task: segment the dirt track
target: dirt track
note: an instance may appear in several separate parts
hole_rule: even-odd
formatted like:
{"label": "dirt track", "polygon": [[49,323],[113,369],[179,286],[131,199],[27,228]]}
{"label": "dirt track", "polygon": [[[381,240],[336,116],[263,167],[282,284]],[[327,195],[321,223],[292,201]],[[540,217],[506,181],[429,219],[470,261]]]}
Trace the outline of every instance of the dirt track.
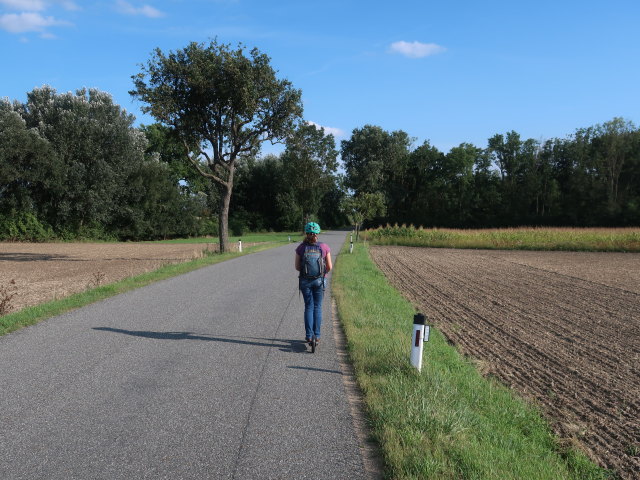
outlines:
{"label": "dirt track", "polygon": [[166,264],[183,262],[202,256],[205,249],[214,250],[218,247],[214,244],[189,244],[123,243],[116,244],[66,243],[37,244],[21,243],[0,243],[0,287],[8,287],[11,280],[15,280],[15,286],[10,286],[16,293],[10,303],[11,311],[67,296],[101,284],[111,283],[129,277],[154,270]]}
{"label": "dirt track", "polygon": [[371,256],[391,282],[439,328],[462,352],[475,358],[483,374],[493,375],[542,407],[559,435],[567,441],[578,442],[600,465],[616,470],[623,479],[640,479],[640,254],[486,251],[372,246]]}

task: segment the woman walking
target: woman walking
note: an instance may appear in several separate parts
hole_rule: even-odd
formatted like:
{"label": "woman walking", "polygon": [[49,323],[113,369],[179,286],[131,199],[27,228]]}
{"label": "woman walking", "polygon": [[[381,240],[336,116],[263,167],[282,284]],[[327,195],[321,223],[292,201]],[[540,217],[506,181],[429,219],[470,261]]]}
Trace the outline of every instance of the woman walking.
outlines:
{"label": "woman walking", "polygon": [[317,240],[320,232],[320,226],[314,222],[310,222],[305,225],[305,239],[295,250],[295,267],[299,274],[299,287],[305,303],[304,319],[305,331],[305,342],[310,343],[314,340],[319,344],[322,320],[322,303],[326,281],[325,276],[332,268],[330,249],[328,245]]}

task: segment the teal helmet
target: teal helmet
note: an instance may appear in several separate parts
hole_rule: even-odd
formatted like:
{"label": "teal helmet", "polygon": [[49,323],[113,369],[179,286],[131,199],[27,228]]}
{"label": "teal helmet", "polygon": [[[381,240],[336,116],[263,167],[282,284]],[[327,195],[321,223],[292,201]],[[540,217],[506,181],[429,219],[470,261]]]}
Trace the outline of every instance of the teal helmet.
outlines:
{"label": "teal helmet", "polygon": [[304,232],[308,234],[309,233],[319,234],[320,232],[320,225],[314,222],[310,222],[306,224],[304,228]]}

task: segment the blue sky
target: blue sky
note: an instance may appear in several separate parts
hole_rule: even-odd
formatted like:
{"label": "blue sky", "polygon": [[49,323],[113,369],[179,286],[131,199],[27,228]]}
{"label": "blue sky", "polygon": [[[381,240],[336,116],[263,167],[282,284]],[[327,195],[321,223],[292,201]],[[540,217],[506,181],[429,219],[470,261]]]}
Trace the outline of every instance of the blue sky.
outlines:
{"label": "blue sky", "polygon": [[640,125],[640,2],[634,1],[460,1],[354,1],[154,0],[0,0],[0,50],[4,64],[0,96],[25,101],[27,92],[46,83],[61,93],[91,86],[110,93],[116,103],[135,115],[138,123],[152,124],[153,119],[142,114],[139,103],[130,99],[131,79],[157,46],[166,52],[216,37],[220,42],[257,47],[272,58],[272,66],[302,91],[306,120],[323,126],[336,135],[337,142],[350,137],[352,130],[371,123],[387,130],[403,130],[416,139],[415,147],[427,140],[444,152],[465,141],[485,148],[488,137],[515,129],[524,138],[543,139],[566,136],[580,128],[602,123],[619,115]]}

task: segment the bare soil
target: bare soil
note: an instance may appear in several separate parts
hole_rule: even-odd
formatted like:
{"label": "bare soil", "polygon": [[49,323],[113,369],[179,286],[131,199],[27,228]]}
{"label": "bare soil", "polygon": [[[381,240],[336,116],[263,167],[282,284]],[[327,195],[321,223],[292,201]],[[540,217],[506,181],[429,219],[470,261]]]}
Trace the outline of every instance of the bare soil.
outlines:
{"label": "bare soil", "polygon": [[163,265],[188,261],[203,256],[205,250],[217,251],[217,244],[186,244],[124,243],[113,244],[101,243],[51,243],[47,244],[19,243],[0,243],[0,296],[3,286],[7,293],[15,292],[9,303],[9,312],[67,296],[97,286],[115,282],[122,279],[158,269]]}
{"label": "bare soil", "polygon": [[463,353],[472,357],[483,374],[494,376],[540,407],[562,440],[582,447],[601,466],[614,470],[624,479],[640,479],[640,254],[618,253],[487,251],[371,246],[372,258],[393,285],[407,297]]}

